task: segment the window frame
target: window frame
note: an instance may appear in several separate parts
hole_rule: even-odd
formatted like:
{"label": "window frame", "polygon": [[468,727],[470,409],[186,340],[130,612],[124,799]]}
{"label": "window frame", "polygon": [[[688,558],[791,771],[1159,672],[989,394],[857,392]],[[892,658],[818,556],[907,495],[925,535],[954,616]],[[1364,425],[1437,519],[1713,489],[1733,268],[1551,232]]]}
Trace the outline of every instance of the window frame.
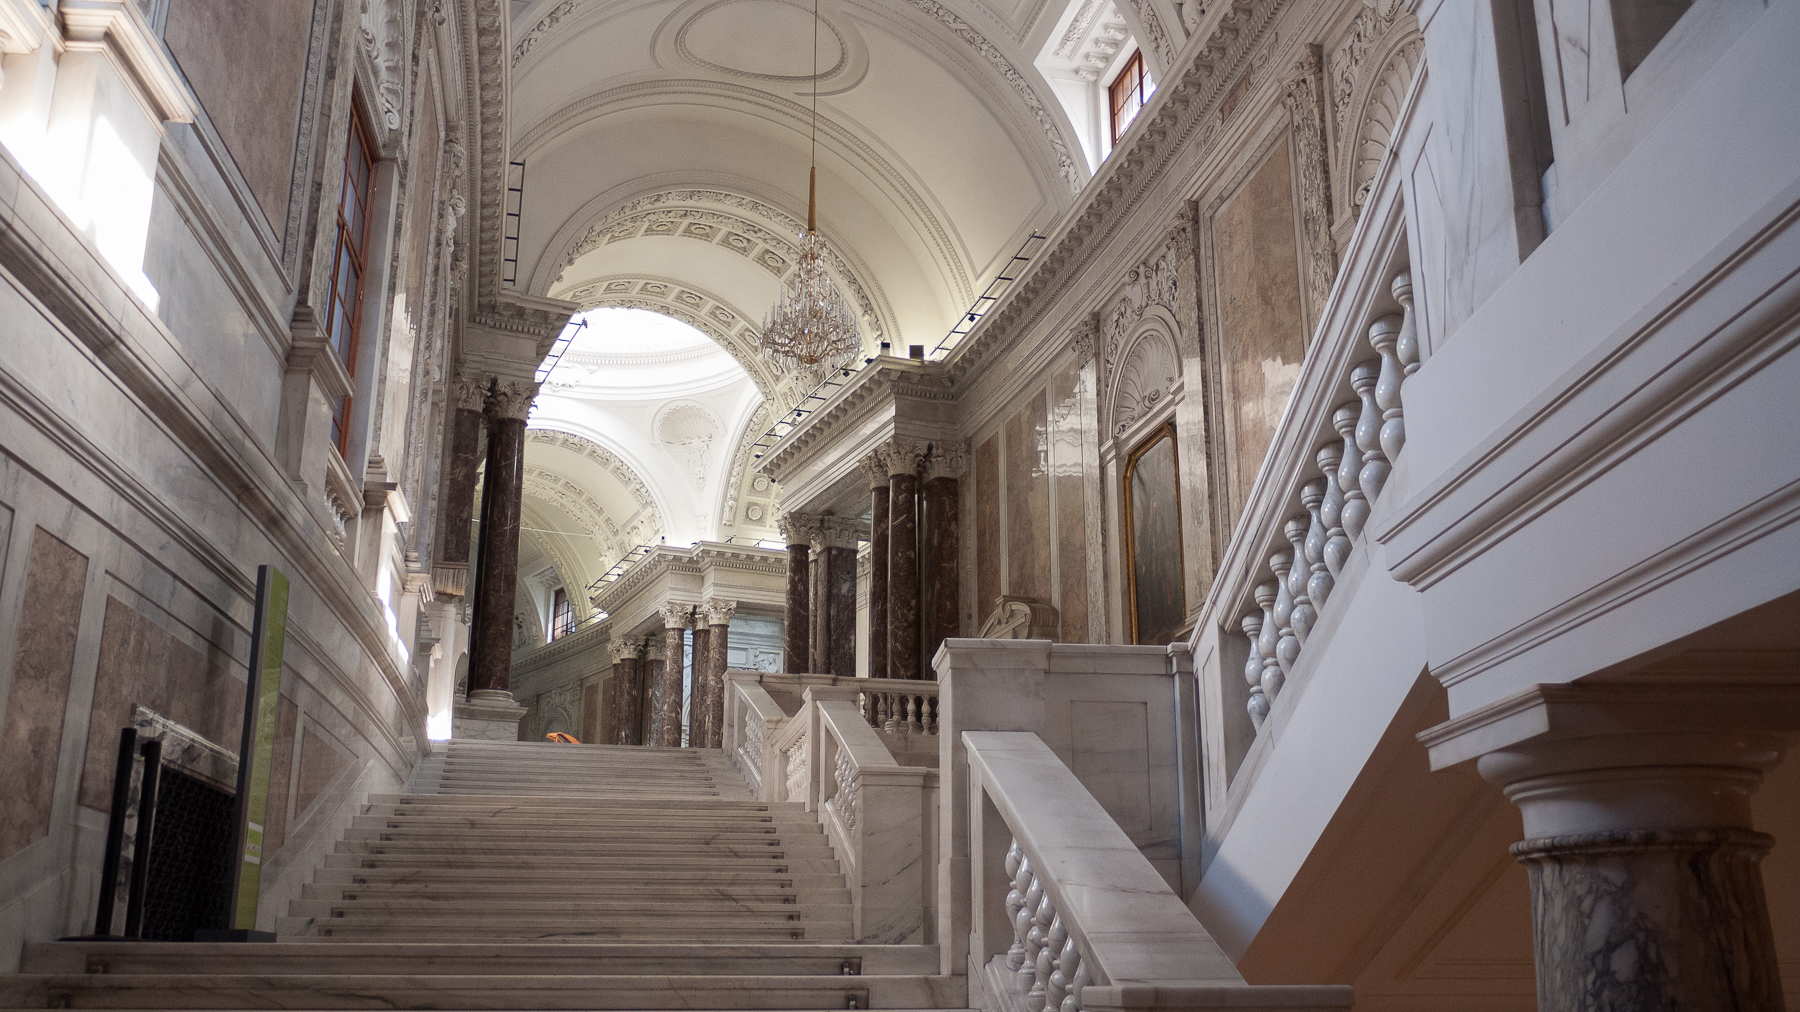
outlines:
{"label": "window frame", "polygon": [[[353,392],[342,397],[333,415],[334,445],[342,459],[348,457],[351,416],[355,401],[354,384],[357,358],[360,353],[369,257],[369,243],[377,174],[381,160],[368,119],[357,96],[353,94],[337,205],[324,330],[326,341],[352,380]],[[346,255],[356,280],[347,300],[341,286]],[[354,187],[353,160],[359,152],[365,170],[360,189]],[[354,198],[358,224],[353,228],[346,214],[346,206]],[[346,336],[341,348],[335,338],[341,316]]]}
{"label": "window frame", "polygon": [[[1112,80],[1106,87],[1109,112],[1109,130],[1112,146],[1116,147],[1120,139],[1147,102],[1149,96],[1145,91],[1145,84],[1149,79],[1141,45],[1126,60]],[[1127,95],[1135,92],[1136,105],[1130,117],[1121,122],[1120,114],[1124,104],[1120,99],[1120,85],[1135,71],[1135,81],[1124,90]]]}
{"label": "window frame", "polygon": [[1125,562],[1127,629],[1130,644],[1141,645],[1137,601],[1137,555],[1131,483],[1139,460],[1164,440],[1169,442],[1175,502],[1179,587],[1182,596],[1181,609],[1184,623],[1190,616],[1186,598],[1185,531],[1182,521],[1179,444],[1174,419],[1170,418],[1146,433],[1126,456],[1120,471],[1120,498]]}
{"label": "window frame", "polygon": [[550,626],[548,641],[554,641],[572,633],[575,625],[575,615],[572,601],[568,596],[564,587],[559,587],[554,590],[552,597]]}

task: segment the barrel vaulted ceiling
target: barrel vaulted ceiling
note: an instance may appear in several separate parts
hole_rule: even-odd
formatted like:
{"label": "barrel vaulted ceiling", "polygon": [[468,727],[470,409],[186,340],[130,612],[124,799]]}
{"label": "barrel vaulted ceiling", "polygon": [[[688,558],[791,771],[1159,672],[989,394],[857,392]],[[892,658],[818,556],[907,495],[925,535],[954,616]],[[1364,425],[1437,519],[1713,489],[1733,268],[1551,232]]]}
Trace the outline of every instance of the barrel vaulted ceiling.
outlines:
{"label": "barrel vaulted ceiling", "polygon": [[[750,338],[788,271],[806,212],[812,55],[810,0],[522,0],[512,5],[511,156],[525,165],[517,284],[533,293],[571,298],[584,305],[643,305],[643,295],[616,282],[654,276],[704,294],[713,329]],[[1081,9],[1097,0],[820,0],[818,141],[820,229],[833,254],[832,272],[862,313],[865,342],[935,343],[1030,231],[1050,225],[1089,176],[1089,159],[1056,93],[1034,62],[1053,36],[1086,24]],[[1170,0],[1137,0],[1150,17]]]}

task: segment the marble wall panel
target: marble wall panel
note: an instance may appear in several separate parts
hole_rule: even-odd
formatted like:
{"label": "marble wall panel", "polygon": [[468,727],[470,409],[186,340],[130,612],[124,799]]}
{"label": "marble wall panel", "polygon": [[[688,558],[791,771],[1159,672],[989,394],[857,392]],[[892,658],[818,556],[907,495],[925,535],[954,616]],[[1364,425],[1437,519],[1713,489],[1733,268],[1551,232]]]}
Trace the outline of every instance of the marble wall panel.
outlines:
{"label": "marble wall panel", "polygon": [[977,625],[985,620],[995,601],[1001,594],[1000,481],[999,434],[995,433],[977,446],[975,456],[975,530],[971,539],[975,543],[976,561],[976,599],[974,610]]}
{"label": "marble wall panel", "polygon": [[1006,593],[1047,602],[1051,600],[1049,488],[1047,450],[1047,410],[1042,390],[1030,397],[1005,423],[1004,465],[1006,478],[1007,535],[1006,544],[1008,583]]}
{"label": "marble wall panel", "polygon": [[197,648],[115,595],[106,598],[94,694],[89,717],[86,755],[81,781],[80,804],[103,810],[108,809],[119,729],[130,724],[135,707],[142,706],[183,726],[216,744],[235,752],[241,733],[244,701],[243,682],[232,669],[230,659],[222,650]]}
{"label": "marble wall panel", "polygon": [[34,532],[28,562],[4,720],[0,724],[0,860],[47,835],[48,831],[89,558],[39,527]]}
{"label": "marble wall panel", "polygon": [[279,238],[283,235],[294,163],[299,110],[315,0],[263,0],[248,5],[237,0],[170,0],[163,37]]}
{"label": "marble wall panel", "polygon": [[1229,504],[1233,522],[1240,515],[1299,373],[1307,334],[1301,298],[1299,253],[1295,227],[1294,188],[1289,144],[1285,139],[1274,146],[1241,189],[1221,206],[1211,222],[1219,299],[1220,347],[1229,477]]}
{"label": "marble wall panel", "polygon": [[582,687],[582,717],[580,740],[584,743],[596,743],[602,740],[598,737],[600,726],[600,691],[601,687],[599,682],[590,682]]}
{"label": "marble wall panel", "polygon": [[299,774],[294,809],[297,815],[303,813],[321,795],[347,764],[346,757],[333,742],[312,728],[303,728],[299,762]]}
{"label": "marble wall panel", "polygon": [[1153,827],[1150,776],[1148,709],[1146,702],[1131,700],[1070,700],[1070,737],[1071,769],[1125,832],[1135,838],[1149,832]]}
{"label": "marble wall panel", "polygon": [[1090,421],[1082,415],[1083,396],[1080,366],[1072,366],[1053,375],[1050,388],[1050,457],[1052,491],[1056,508],[1057,571],[1059,622],[1059,642],[1084,642],[1089,640],[1088,567],[1102,564],[1097,554],[1090,562],[1087,529],[1083,443]]}

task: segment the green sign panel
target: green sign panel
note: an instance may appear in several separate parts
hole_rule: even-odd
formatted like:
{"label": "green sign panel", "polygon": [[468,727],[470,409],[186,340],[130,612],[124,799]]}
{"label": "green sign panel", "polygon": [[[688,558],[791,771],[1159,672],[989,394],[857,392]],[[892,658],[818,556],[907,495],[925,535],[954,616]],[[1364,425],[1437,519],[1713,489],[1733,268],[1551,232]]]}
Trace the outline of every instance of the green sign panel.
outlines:
{"label": "green sign panel", "polygon": [[286,623],[289,582],[278,570],[266,565],[258,568],[257,612],[254,619],[245,731],[238,780],[240,794],[239,862],[230,927],[251,932],[256,926],[271,764],[279,701]]}

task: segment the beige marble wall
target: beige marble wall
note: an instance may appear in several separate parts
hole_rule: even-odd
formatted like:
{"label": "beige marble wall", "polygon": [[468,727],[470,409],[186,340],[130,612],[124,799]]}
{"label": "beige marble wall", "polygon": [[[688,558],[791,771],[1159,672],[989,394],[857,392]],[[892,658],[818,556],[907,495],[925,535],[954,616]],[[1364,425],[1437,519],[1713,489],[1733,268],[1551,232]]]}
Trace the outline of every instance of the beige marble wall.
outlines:
{"label": "beige marble wall", "polygon": [[1080,367],[1077,363],[1053,374],[1050,385],[1050,451],[1051,481],[1056,518],[1057,576],[1060,642],[1084,642],[1090,640],[1088,586],[1089,547],[1085,487],[1089,480],[1099,481],[1099,475],[1088,476],[1084,469],[1084,442],[1093,435],[1094,420],[1085,416]]}
{"label": "beige marble wall", "polygon": [[1007,420],[1004,431],[1004,471],[1006,478],[1005,506],[1006,514],[1007,594],[1049,602],[1052,595],[1048,469],[1046,408],[1042,390],[1037,390]]}
{"label": "beige marble wall", "polygon": [[314,0],[261,0],[249,4],[236,0],[170,0],[164,38],[279,238],[284,233],[294,161],[300,100]]}
{"label": "beige marble wall", "polygon": [[1305,348],[1306,330],[1302,306],[1290,146],[1285,137],[1273,146],[1237,192],[1229,197],[1211,219],[1220,335],[1218,348],[1222,376],[1230,510],[1233,521],[1241,512],[1298,374]]}
{"label": "beige marble wall", "polygon": [[999,437],[997,433],[981,441],[976,447],[974,483],[975,524],[969,540],[976,546],[976,585],[975,622],[977,626],[984,621],[1001,591],[1000,493],[1000,464]]}
{"label": "beige marble wall", "polygon": [[6,688],[4,722],[0,724],[0,860],[49,834],[52,802],[57,784],[57,771],[89,558],[40,527],[33,533],[9,684]]}

